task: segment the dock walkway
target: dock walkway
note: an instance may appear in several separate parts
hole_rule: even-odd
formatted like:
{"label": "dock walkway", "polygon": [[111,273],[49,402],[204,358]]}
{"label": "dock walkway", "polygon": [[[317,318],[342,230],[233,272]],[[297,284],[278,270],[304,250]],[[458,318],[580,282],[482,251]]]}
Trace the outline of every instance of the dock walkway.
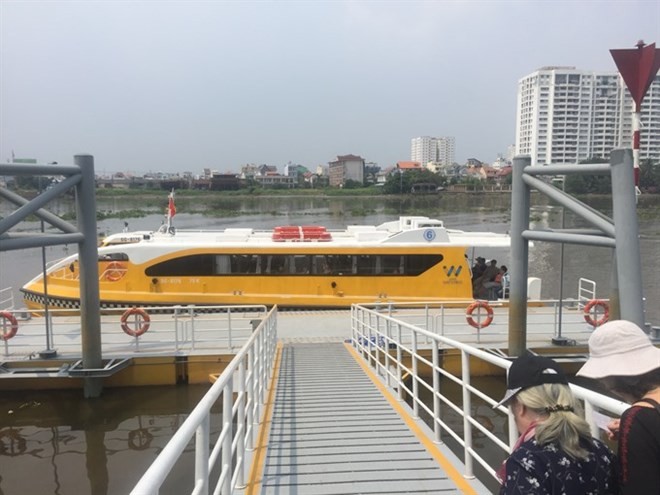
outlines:
{"label": "dock walkway", "polygon": [[253,482],[252,487],[260,486],[260,491],[253,490],[246,493],[311,495],[432,493],[489,493],[479,482],[468,482],[458,473],[463,464],[447,449],[431,442],[432,434],[424,424],[410,416],[405,405],[401,405],[382,387],[378,378],[356,361],[348,347],[340,343],[290,343],[283,346],[276,392],[272,410],[270,431],[261,479]]}

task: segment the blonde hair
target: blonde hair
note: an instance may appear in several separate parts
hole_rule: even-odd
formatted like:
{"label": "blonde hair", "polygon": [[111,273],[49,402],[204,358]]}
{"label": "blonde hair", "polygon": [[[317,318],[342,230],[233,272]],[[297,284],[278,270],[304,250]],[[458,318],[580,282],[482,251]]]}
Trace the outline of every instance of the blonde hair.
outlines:
{"label": "blonde hair", "polygon": [[522,390],[516,395],[515,399],[542,418],[536,426],[535,437],[539,444],[555,443],[566,453],[574,459],[587,459],[588,451],[579,444],[581,439],[588,440],[592,438],[589,427],[583,416],[582,407],[579,401],[573,396],[568,385],[560,384],[545,384]]}

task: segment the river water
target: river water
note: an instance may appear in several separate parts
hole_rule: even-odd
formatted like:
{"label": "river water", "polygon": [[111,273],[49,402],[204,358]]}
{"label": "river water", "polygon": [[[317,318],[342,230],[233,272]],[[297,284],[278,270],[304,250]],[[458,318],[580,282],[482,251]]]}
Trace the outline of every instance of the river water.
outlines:
{"label": "river water", "polygon": [[[174,219],[176,227],[186,229],[219,229],[227,227],[271,228],[280,225],[321,224],[329,228],[341,228],[348,224],[377,224],[395,219],[400,215],[423,215],[444,220],[446,227],[477,231],[507,232],[510,227],[510,196],[505,194],[476,195],[448,194],[437,196],[421,196],[404,198],[359,197],[349,198],[308,197],[234,198],[195,197],[177,199],[177,214]],[[643,293],[646,299],[646,321],[660,325],[660,305],[654,303],[660,299],[660,262],[660,196],[642,196],[639,206],[640,253],[643,270]],[[597,297],[608,298],[612,263],[612,250],[600,247],[565,245],[563,267],[563,293],[565,298],[577,296],[578,281],[581,277],[596,281]],[[13,287],[16,301],[20,302],[19,288],[41,270],[41,249],[0,252],[0,288]],[[542,298],[558,299],[561,267],[559,243],[537,243],[530,251],[529,276],[542,278]],[[152,196],[147,198],[133,197],[98,198],[98,210],[112,212],[136,209],[164,211],[166,198],[159,202]],[[155,213],[138,218],[109,219],[98,222],[99,234],[120,232],[127,221],[131,230],[154,230],[163,222],[163,215]],[[551,205],[545,198],[535,197],[531,213],[533,228],[560,227],[562,220],[562,208]],[[604,197],[583,199],[591,206],[611,216],[611,199]],[[46,248],[46,259],[57,259],[72,253],[76,246]],[[567,211],[563,221],[567,228],[586,226],[582,220]],[[72,211],[70,202],[62,201],[51,205],[51,211],[60,214]],[[39,230],[39,224],[27,222],[20,227],[25,230]],[[7,202],[0,204],[0,215],[7,216]],[[507,264],[509,260],[505,256],[497,262]]]}
{"label": "river water", "polygon": [[[100,399],[84,400],[80,391],[5,392],[0,393],[0,495],[31,493],[87,493],[102,495],[127,493],[208,388],[202,386],[144,387],[137,389],[106,389]],[[442,219],[447,227],[468,230],[509,231],[511,201],[507,195],[442,195],[407,198],[246,198],[216,199],[209,197],[177,200],[175,224],[178,228],[271,227],[290,224],[311,224],[337,228],[350,224],[375,224],[395,219],[401,214],[427,216]],[[639,204],[640,252],[643,269],[643,291],[646,298],[646,320],[660,325],[660,283],[659,255],[660,251],[660,197],[643,197]],[[565,249],[563,275],[564,297],[576,297],[578,278],[583,277],[596,281],[598,297],[608,297],[612,254],[610,249],[567,245]],[[42,249],[0,252],[0,288],[13,287],[18,302],[18,288],[41,270]],[[537,243],[530,253],[529,275],[541,278],[543,298],[556,298],[559,290],[560,248],[557,244]],[[163,210],[166,202],[151,198],[98,198],[98,209],[104,211],[153,208],[154,212]],[[536,198],[531,214],[536,227],[558,227],[562,220],[562,209]],[[190,447],[176,475],[169,479],[162,493],[181,493],[187,481],[183,473],[191,471],[193,455]],[[159,227],[163,214],[154,213],[143,217],[126,219],[131,230],[149,230]],[[110,219],[98,222],[99,234],[122,231],[124,220]],[[74,247],[65,248],[60,246],[45,249],[47,260],[56,259],[73,252]],[[609,215],[609,198],[584,200]],[[60,214],[71,211],[71,205],[61,201],[50,206],[51,211]],[[567,212],[564,219],[565,227],[584,226],[579,220]],[[35,231],[39,229],[39,223],[20,224],[20,230]],[[5,216],[10,212],[6,203],[0,203],[0,215]],[[483,406],[482,414],[488,422],[489,407]],[[504,432],[504,425],[495,424],[495,430]],[[498,381],[492,388],[502,388]],[[506,256],[499,263],[508,263]],[[220,420],[217,412],[213,422]]]}

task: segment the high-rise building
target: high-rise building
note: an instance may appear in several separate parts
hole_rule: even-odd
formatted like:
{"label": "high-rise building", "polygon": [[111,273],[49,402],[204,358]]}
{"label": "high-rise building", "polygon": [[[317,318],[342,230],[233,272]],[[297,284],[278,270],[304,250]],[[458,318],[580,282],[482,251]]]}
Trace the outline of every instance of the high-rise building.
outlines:
{"label": "high-rise building", "polygon": [[454,137],[438,137],[423,136],[411,139],[411,161],[418,162],[424,167],[430,162],[434,162],[444,166],[449,166],[453,164],[455,153],[455,142]]}
{"label": "high-rise building", "polygon": [[[608,157],[611,150],[622,147],[632,147],[632,115],[634,104],[622,78],[615,72],[598,72],[578,70],[574,67],[544,67],[519,80],[516,122],[516,154],[531,155],[532,165],[574,163],[592,157]],[[660,160],[660,76],[656,76],[643,102],[641,117],[642,133],[640,159]]]}

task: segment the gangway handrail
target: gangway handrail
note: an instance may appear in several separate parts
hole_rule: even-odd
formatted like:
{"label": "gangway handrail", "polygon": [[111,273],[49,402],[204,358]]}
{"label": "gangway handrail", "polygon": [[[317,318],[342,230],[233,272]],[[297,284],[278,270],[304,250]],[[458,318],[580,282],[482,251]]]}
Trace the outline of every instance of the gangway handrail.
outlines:
{"label": "gangway handrail", "polygon": [[[274,366],[277,338],[277,307],[273,307],[242,348],[236,355],[190,414],[132,490],[131,495],[144,495],[157,494],[171,470],[184,452],[189,442],[195,438],[195,464],[192,494],[218,493],[224,495],[230,495],[235,487],[244,485],[247,467],[246,452],[255,448],[256,442],[255,430],[260,420],[270,377]],[[222,428],[212,445],[210,426],[211,408],[222,398]],[[210,474],[215,468],[219,472],[215,487],[210,491]],[[234,383],[238,388],[234,399]]]}
{"label": "gangway handrail", "polygon": [[[424,410],[433,420],[434,441],[440,444],[442,431],[456,440],[464,449],[464,476],[468,478],[474,477],[473,460],[478,462],[496,480],[496,467],[491,466],[475,449],[472,439],[472,426],[500,449],[509,454],[517,439],[518,435],[513,415],[509,408],[499,406],[494,410],[508,416],[508,441],[504,442],[473,417],[472,410],[472,394],[476,396],[491,407],[496,405],[500,398],[494,399],[470,384],[470,358],[473,357],[507,370],[511,362],[492,353],[432,332],[373,309],[354,304],[351,310],[352,344],[364,359],[390,387],[398,391],[399,399],[403,401],[407,392],[412,402],[413,416],[419,417],[420,409]],[[593,413],[598,409],[619,417],[630,405],[571,383],[571,388],[575,396],[584,403],[585,417],[594,436],[598,437],[599,433]],[[452,375],[439,364],[439,351],[448,349],[460,350],[461,362],[460,377]],[[440,391],[440,376],[452,381],[462,388],[462,404],[456,404]],[[463,417],[462,432],[453,430],[447,422],[441,418],[440,411],[443,404]],[[421,364],[430,367],[432,374],[432,384],[427,383],[419,377],[418,369]],[[420,398],[420,389],[425,389],[433,395],[432,406],[427,406]],[[428,351],[431,344],[432,362],[420,354],[421,346]],[[404,365],[404,357],[409,359],[411,366]],[[412,380],[411,386],[405,383],[404,377]],[[404,344],[403,333],[410,333]]]}

